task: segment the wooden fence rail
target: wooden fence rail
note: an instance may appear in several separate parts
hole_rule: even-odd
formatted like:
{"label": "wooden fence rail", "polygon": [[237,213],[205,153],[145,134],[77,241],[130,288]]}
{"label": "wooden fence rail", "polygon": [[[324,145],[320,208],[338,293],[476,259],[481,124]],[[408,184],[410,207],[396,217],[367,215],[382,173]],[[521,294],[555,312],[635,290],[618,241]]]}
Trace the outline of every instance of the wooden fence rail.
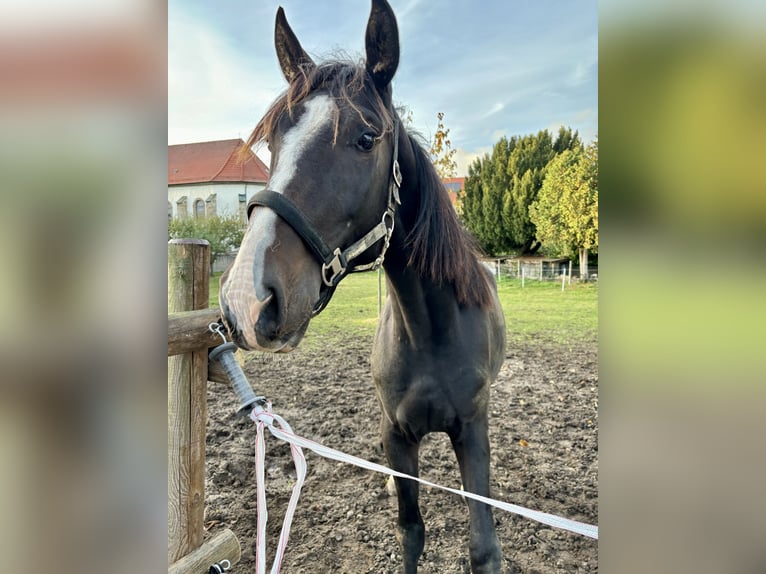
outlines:
{"label": "wooden fence rail", "polygon": [[168,555],[169,574],[207,574],[211,565],[225,559],[234,564],[240,560],[240,547],[235,535],[229,530],[223,530],[203,544],[204,530],[203,524],[205,496],[205,433],[207,414],[206,396],[208,378],[226,381],[220,370],[212,371],[208,365],[208,349],[221,343],[220,338],[207,330],[209,323],[217,321],[220,315],[217,310],[208,309],[210,248],[207,241],[191,239],[175,239],[168,242]]}

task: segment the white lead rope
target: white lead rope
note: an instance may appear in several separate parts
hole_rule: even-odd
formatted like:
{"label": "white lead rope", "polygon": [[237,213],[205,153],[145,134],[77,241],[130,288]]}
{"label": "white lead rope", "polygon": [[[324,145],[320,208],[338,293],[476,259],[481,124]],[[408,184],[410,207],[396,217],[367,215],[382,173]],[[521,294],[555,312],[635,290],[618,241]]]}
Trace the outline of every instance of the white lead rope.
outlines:
{"label": "white lead rope", "polygon": [[[288,541],[291,525],[301,489],[305,480],[307,465],[302,449],[298,445],[282,437],[286,435],[295,436],[289,424],[280,416],[271,412],[271,402],[266,402],[266,409],[256,404],[250,414],[250,418],[256,423],[256,445],[255,449],[256,465],[257,499],[257,541],[256,564],[257,574],[265,574],[266,564],[266,529],[268,513],[266,504],[264,475],[265,465],[265,453],[264,426],[268,427],[273,435],[287,441],[290,445],[297,477],[284,518],[274,561],[271,570],[271,574],[279,574],[283,557]],[[275,420],[282,429],[274,427]]]}
{"label": "white lead rope", "polygon": [[[584,523],[493,499],[472,493],[439,485],[339,451],[295,434],[283,418],[271,411],[271,403],[267,402],[266,409],[256,404],[249,416],[257,424],[256,453],[256,474],[258,493],[257,557],[256,555],[257,574],[265,574],[265,537],[267,516],[264,480],[264,446],[263,429],[265,425],[275,437],[290,443],[297,474],[297,480],[294,486],[285,516],[274,563],[270,574],[278,574],[288,539],[290,527],[306,473],[306,462],[301,447],[308,448],[320,456],[342,462],[349,463],[370,470],[416,481],[422,484],[447,491],[460,496],[476,500],[506,511],[514,513],[550,526],[586,536],[598,540],[598,527]],[[274,425],[275,420],[281,429]]]}

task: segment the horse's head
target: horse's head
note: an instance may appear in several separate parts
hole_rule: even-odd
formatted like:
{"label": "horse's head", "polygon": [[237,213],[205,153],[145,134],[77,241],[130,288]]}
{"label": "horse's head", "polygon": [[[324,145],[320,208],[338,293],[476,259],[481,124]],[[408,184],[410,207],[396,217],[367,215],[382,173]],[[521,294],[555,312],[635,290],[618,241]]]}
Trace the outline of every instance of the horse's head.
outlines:
{"label": "horse's head", "polygon": [[272,153],[268,189],[255,195],[249,203],[249,225],[236,258],[221,280],[220,301],[223,317],[235,342],[242,348],[285,353],[295,348],[303,337],[311,317],[327,304],[338,282],[349,271],[379,266],[392,231],[399,181],[395,150],[398,134],[396,117],[392,108],[390,83],[398,65],[399,52],[397,24],[391,8],[385,0],[373,0],[366,33],[366,60],[362,66],[338,62],[316,65],[302,48],[279,8],[276,19],[275,42],[279,63],[289,86],[255,129],[247,145],[266,140]]}

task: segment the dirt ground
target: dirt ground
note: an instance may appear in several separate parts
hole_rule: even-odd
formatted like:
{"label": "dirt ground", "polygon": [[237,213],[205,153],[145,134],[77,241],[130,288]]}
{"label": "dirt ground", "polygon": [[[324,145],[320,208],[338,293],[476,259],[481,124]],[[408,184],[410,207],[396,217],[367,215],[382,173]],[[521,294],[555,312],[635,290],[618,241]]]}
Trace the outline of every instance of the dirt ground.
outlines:
{"label": "dirt ground", "polygon": [[[493,388],[490,418],[492,495],[497,499],[593,524],[598,523],[598,395],[597,352],[595,344],[568,348],[509,345],[506,361]],[[285,574],[364,573],[384,574],[401,572],[401,557],[395,536],[396,500],[385,492],[386,476],[325,459],[307,450],[308,472],[292,529],[282,570]],[[298,434],[371,461],[386,464],[377,436],[380,413],[370,376],[369,359],[371,340],[352,338],[323,352],[302,348],[286,356],[255,356],[246,362],[246,373],[256,393],[272,399],[274,411],[284,417]],[[236,533],[242,546],[242,560],[229,571],[235,573],[255,572],[256,490],[254,472],[254,424],[248,419],[236,418],[237,399],[227,386],[210,382],[207,451],[207,501],[205,520],[209,535],[226,526]],[[494,509],[506,574],[597,573],[597,541]],[[423,574],[469,573],[467,507],[459,496],[422,486],[420,504],[426,526],[426,545],[418,570]],[[295,474],[287,445],[266,433],[266,474],[268,509],[268,555],[271,560]],[[458,467],[446,435],[433,434],[424,439],[420,457],[421,476],[442,485],[461,488]]]}

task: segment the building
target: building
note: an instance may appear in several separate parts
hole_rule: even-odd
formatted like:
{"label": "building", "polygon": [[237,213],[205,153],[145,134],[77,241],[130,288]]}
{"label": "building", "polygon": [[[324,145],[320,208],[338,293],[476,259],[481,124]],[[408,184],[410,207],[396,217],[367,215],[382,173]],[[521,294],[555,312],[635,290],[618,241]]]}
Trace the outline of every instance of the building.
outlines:
{"label": "building", "polygon": [[244,145],[243,139],[226,140],[168,146],[168,218],[179,217],[203,217],[215,215],[229,216],[237,215],[246,221],[246,202],[253,194],[265,188],[268,177],[268,168],[250,149],[240,158],[240,151]]}
{"label": "building", "polygon": [[445,178],[442,180],[446,188],[452,204],[458,213],[460,212],[457,194],[464,189],[465,181],[465,177],[453,177],[451,178]]}
{"label": "building", "polygon": [[[244,145],[243,139],[224,140],[168,146],[168,218],[181,217],[204,217],[214,215],[238,215],[246,222],[246,202],[255,193],[265,188],[269,174],[267,166],[249,149],[242,160],[239,153]],[[455,177],[442,179],[453,207],[460,213],[457,193],[464,189],[465,177]]]}

